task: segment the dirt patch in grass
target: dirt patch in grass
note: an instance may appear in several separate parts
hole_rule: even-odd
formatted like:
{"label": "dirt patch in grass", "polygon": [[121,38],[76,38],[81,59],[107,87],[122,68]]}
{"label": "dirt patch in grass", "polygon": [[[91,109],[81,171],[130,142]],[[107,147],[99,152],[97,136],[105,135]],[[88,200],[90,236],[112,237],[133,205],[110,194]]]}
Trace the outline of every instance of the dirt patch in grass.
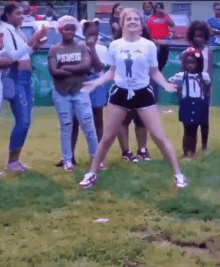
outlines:
{"label": "dirt patch in grass", "polygon": [[139,228],[134,234],[135,236],[143,242],[159,247],[168,247],[172,249],[178,249],[181,253],[182,256],[186,254],[187,254],[194,257],[199,258],[202,256],[206,256],[206,257],[211,259],[215,259],[219,261],[216,266],[220,266],[220,236],[212,236],[208,238],[207,238],[203,241],[188,241],[182,240],[174,233],[166,233],[168,234],[158,233],[152,234],[152,232],[148,230],[149,229],[145,226],[141,226],[137,227]]}
{"label": "dirt patch in grass", "polygon": [[141,261],[136,260],[134,261],[132,261],[127,263],[122,267],[148,267],[140,262]]}

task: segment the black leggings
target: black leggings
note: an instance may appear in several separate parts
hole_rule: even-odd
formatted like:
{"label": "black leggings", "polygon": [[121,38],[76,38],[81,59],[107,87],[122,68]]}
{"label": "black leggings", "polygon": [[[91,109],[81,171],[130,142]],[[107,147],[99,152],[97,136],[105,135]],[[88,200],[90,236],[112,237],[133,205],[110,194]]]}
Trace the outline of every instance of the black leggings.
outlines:
{"label": "black leggings", "polygon": [[[196,152],[197,136],[197,132],[199,125],[191,125],[183,124],[184,126],[183,146],[183,148],[184,156],[188,156],[188,152],[191,152],[193,156]],[[200,125],[201,129],[202,148],[203,150],[207,149],[208,138],[209,130],[209,125],[207,124],[203,125]]]}

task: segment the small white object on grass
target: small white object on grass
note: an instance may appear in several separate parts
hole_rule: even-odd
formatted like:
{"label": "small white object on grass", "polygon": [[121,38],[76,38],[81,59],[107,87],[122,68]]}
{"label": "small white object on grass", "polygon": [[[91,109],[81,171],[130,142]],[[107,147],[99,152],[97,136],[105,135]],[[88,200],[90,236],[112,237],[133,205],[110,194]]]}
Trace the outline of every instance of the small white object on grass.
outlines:
{"label": "small white object on grass", "polygon": [[163,111],[163,113],[173,113],[173,110],[169,110],[167,111]]}
{"label": "small white object on grass", "polygon": [[106,222],[110,220],[108,219],[99,219],[95,220],[95,222]]}

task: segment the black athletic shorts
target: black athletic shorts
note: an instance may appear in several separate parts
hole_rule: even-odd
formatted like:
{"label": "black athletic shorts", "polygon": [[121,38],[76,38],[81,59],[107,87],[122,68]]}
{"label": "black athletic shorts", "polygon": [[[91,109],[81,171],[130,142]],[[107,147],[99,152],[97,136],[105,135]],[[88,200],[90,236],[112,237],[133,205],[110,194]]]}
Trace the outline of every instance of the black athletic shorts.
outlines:
{"label": "black athletic shorts", "polygon": [[132,99],[127,100],[128,94],[128,90],[117,86],[118,85],[113,85],[109,92],[110,97],[109,98],[109,103],[123,107],[129,110],[142,108],[154,105],[156,104],[152,87],[148,85],[147,87],[142,88],[138,90],[134,90],[135,95],[131,98]]}

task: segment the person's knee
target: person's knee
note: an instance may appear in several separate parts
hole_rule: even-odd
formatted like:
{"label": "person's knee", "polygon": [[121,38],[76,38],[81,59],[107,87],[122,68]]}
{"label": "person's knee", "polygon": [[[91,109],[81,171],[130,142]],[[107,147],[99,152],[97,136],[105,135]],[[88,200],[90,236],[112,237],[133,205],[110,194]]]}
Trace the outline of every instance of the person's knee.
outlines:
{"label": "person's knee", "polygon": [[66,136],[71,134],[72,130],[72,122],[70,116],[67,112],[62,112],[64,113],[59,113],[60,130],[61,133]]}
{"label": "person's knee", "polygon": [[109,135],[104,135],[102,139],[102,142],[105,147],[106,147],[110,146],[116,137],[117,136],[112,134],[112,135],[107,134]]}

